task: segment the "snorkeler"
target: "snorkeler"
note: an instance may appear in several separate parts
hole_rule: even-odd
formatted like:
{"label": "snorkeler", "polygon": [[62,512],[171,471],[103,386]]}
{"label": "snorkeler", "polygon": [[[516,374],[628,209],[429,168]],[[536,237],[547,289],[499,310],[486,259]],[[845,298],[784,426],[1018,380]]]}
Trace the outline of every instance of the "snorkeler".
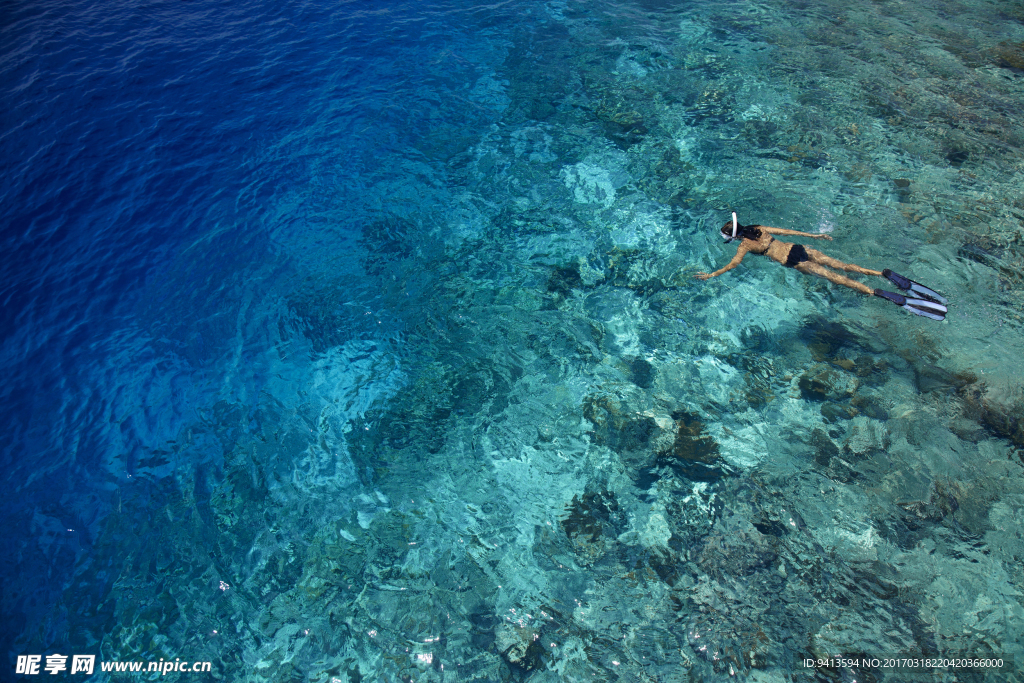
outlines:
{"label": "snorkeler", "polygon": [[[945,318],[947,300],[936,292],[922,285],[888,269],[877,271],[838,261],[816,250],[797,244],[775,240],[774,235],[790,235],[832,240],[831,236],[823,234],[812,234],[793,230],[757,225],[739,225],[735,211],[731,220],[721,227],[721,236],[728,242],[742,238],[735,255],[728,264],[712,273],[698,272],[695,277],[704,280],[717,276],[736,267],[747,253],[765,255],[781,264],[807,274],[813,274],[865,294],[881,297],[917,315],[941,321]],[[873,289],[863,283],[831,270],[829,267],[849,272],[884,277],[908,294],[904,295],[878,289]]]}

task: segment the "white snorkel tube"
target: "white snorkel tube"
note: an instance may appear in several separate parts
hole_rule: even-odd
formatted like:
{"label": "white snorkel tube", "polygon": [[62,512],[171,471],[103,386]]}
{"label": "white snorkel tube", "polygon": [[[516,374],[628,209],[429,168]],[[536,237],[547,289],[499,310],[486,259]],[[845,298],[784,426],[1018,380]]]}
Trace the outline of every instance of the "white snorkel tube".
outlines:
{"label": "white snorkel tube", "polygon": [[729,242],[736,238],[738,230],[737,214],[734,211],[732,214],[732,233],[731,237],[728,237],[724,234],[722,234],[723,239]]}

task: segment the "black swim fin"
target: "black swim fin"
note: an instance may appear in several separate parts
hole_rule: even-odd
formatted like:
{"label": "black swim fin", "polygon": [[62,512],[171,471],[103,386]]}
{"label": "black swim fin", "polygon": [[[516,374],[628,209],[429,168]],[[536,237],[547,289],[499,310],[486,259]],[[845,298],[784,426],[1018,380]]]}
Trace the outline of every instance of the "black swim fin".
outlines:
{"label": "black swim fin", "polygon": [[947,306],[932,300],[925,299],[909,298],[903,295],[878,289],[874,289],[874,295],[888,300],[914,314],[935,320],[940,321],[944,320],[947,312]]}
{"label": "black swim fin", "polygon": [[933,301],[943,305],[948,304],[947,299],[931,289],[899,274],[889,269],[883,269],[882,275],[902,290],[921,298]]}

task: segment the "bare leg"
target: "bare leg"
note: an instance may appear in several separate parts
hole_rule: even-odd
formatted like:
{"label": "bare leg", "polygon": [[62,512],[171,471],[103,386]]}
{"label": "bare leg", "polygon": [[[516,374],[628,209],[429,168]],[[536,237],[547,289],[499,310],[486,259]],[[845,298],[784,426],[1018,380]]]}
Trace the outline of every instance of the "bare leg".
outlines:
{"label": "bare leg", "polygon": [[845,263],[831,257],[815,249],[805,248],[806,253],[810,256],[811,261],[831,268],[868,275],[882,276],[882,272],[865,268],[852,264]]}
{"label": "bare leg", "polygon": [[[816,275],[824,278],[836,284],[845,286],[870,296],[874,296],[874,290],[868,286],[860,282],[835,272],[814,261],[805,261],[796,265],[795,269],[803,273]],[[862,269],[867,274],[881,274],[866,269]],[[807,250],[809,255],[812,250]]]}

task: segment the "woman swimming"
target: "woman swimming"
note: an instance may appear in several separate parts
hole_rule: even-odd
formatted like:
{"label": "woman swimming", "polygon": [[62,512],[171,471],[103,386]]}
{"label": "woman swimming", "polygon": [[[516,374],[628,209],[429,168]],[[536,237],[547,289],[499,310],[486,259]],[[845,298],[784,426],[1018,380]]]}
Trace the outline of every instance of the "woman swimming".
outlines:
{"label": "woman swimming", "polygon": [[[945,298],[934,291],[888,269],[878,271],[839,261],[811,248],[807,248],[802,245],[776,240],[774,235],[790,235],[832,240],[831,236],[823,234],[812,234],[794,230],[757,225],[739,225],[734,211],[731,221],[722,226],[720,233],[727,243],[741,237],[736,254],[725,266],[711,273],[699,272],[694,276],[704,281],[737,267],[747,253],[765,255],[781,264],[807,274],[813,274],[868,295],[878,296],[894,303],[915,314],[937,320],[943,320],[947,311]],[[909,296],[872,288],[861,282],[836,272],[830,268],[867,275],[884,277],[901,289],[907,292]]]}

